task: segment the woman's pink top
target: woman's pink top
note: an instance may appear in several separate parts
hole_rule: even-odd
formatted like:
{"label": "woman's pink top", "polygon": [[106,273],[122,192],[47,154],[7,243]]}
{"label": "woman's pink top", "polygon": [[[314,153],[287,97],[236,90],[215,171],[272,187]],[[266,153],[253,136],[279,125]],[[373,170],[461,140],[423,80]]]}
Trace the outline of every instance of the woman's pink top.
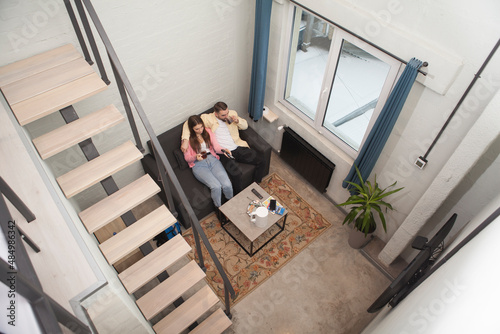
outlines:
{"label": "woman's pink top", "polygon": [[[212,155],[218,159],[220,159],[219,158],[216,153],[222,154],[221,148],[215,137],[215,136],[211,130],[207,128],[204,129],[209,133],[211,142],[212,144],[210,148],[210,151]],[[191,146],[192,145],[189,145],[188,150],[184,153],[184,157],[186,161],[187,161],[190,168],[194,166],[196,160],[196,156],[197,154]]]}

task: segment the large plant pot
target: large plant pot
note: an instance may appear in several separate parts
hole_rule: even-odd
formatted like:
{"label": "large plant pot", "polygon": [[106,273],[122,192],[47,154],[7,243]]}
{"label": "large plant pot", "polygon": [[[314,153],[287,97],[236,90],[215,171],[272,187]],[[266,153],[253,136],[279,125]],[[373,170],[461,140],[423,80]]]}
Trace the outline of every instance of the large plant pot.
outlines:
{"label": "large plant pot", "polygon": [[351,231],[348,238],[348,243],[351,247],[355,249],[359,249],[362,248],[372,240],[373,236],[373,232],[369,233],[365,236],[365,234],[354,228]]}

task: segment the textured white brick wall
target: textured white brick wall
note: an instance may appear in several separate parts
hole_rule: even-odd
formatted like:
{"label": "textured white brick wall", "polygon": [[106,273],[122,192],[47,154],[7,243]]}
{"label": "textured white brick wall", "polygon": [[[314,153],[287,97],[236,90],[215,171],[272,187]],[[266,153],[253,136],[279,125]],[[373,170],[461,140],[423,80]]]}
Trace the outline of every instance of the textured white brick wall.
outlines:
{"label": "textured white brick wall", "polygon": [[[124,1],[94,1],[94,6],[133,87],[156,133],[160,133],[185,120],[191,115],[205,110],[221,99],[244,116],[247,110],[253,42],[254,3],[250,1],[234,0],[147,1],[143,2],[128,0]],[[62,0],[18,1],[0,1],[0,66],[16,61],[67,43],[79,46]],[[104,50],[99,42],[100,50],[112,83],[107,91],[74,105],[81,116],[113,103],[124,112]],[[98,150],[104,152],[128,139],[134,140],[127,124],[123,124],[93,138]],[[48,161],[58,176],[84,162],[78,148],[73,148],[52,158]],[[52,115],[27,127],[34,138],[61,124],[60,116]],[[76,197],[76,204],[84,209],[104,195],[97,187]],[[139,163],[116,176],[119,185],[125,184],[143,172]],[[149,138],[140,124],[139,128],[144,148]]]}
{"label": "textured white brick wall", "polygon": [[[247,108],[253,43],[254,1],[226,0],[208,1],[204,0],[170,1],[95,0],[94,5],[150,121],[157,135],[185,120],[191,115],[205,110],[219,100],[227,102],[231,108],[237,110],[244,116]],[[0,0],[0,66],[43,52],[67,43],[79,46],[62,0]],[[145,322],[119,283],[111,281],[110,286],[118,287],[113,308],[122,311],[123,316],[110,319],[109,326],[114,320],[128,326],[127,319],[137,322],[133,317],[138,317],[141,327]],[[111,83],[109,89],[90,99],[76,104],[76,108],[81,116],[114,102],[124,114],[115,84]],[[132,137],[128,124],[122,124],[93,138],[98,150],[102,153]],[[75,147],[47,160],[56,177],[85,162],[80,151]],[[61,116],[53,114],[26,127],[32,139],[62,124]],[[100,186],[94,186],[90,190],[76,196],[71,200],[77,208],[86,208],[106,196]],[[118,185],[123,186],[136,177],[143,174],[142,167],[138,163],[115,175]],[[147,139],[143,127],[140,127],[142,141],[145,148]],[[107,65],[107,58],[101,45],[100,50]],[[106,265],[102,265],[102,270],[109,271]],[[110,77],[110,67],[106,65]]]}

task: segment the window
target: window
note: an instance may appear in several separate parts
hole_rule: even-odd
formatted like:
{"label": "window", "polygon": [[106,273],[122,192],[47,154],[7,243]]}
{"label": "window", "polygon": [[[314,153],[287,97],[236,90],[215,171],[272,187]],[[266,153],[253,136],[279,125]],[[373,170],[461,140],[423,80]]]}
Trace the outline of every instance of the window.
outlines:
{"label": "window", "polygon": [[293,14],[287,72],[284,85],[284,97],[282,102],[309,124],[353,157],[356,156],[385,102],[394,83],[400,67],[400,62],[354,36],[300,8],[294,7]]}

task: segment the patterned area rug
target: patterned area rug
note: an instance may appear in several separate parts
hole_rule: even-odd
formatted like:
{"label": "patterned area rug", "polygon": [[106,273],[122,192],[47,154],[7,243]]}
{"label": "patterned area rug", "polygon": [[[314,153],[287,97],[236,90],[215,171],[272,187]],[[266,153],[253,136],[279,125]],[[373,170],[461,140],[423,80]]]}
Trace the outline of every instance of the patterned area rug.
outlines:
{"label": "patterned area rug", "polygon": [[[316,238],[332,225],[303,199],[278,175],[274,173],[261,182],[260,186],[264,189],[288,210],[288,215],[285,228],[280,234],[252,257],[249,257],[246,253],[222,228],[214,213],[200,222],[214,250],[227,273],[237,296],[232,301],[233,306],[254,289],[275,273]],[[206,280],[224,304],[224,295],[223,282],[204,246],[202,246],[206,269]],[[192,230],[188,229],[183,235],[189,244],[193,247],[194,241]],[[196,255],[193,250],[189,255],[191,259]]]}

